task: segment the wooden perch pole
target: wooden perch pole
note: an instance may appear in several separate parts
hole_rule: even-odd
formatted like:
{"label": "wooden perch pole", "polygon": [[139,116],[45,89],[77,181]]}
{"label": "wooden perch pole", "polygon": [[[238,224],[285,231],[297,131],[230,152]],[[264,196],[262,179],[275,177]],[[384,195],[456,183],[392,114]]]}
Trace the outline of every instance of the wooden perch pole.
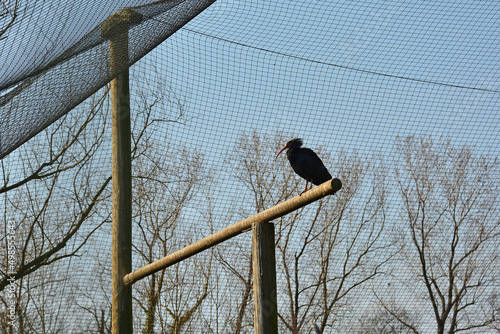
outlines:
{"label": "wooden perch pole", "polygon": [[123,280],[127,286],[145,277],[170,266],[239,234],[251,228],[253,223],[268,222],[285,215],[304,206],[329,195],[333,194],[341,189],[342,185],[340,179],[332,179],[300,195],[294,197],[273,207],[247,218],[205,238],[167,256],[132,272],[126,275]]}
{"label": "wooden perch pole", "polygon": [[102,37],[110,41],[110,73],[115,78],[111,82],[112,136],[112,334],[119,334],[132,333],[133,329],[132,322],[132,288],[123,283],[123,276],[131,271],[132,263],[131,243],[132,239],[132,200],[130,114],[128,39],[128,30],[131,25],[139,23],[142,19],[142,15],[129,9],[123,9],[107,18],[103,24],[101,32]]}

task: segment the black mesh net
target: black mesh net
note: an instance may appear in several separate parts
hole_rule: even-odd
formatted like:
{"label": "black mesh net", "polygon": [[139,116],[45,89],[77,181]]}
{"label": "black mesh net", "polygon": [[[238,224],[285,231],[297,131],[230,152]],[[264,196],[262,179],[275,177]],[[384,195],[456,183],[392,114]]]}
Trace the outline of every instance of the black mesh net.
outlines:
{"label": "black mesh net", "polygon": [[[500,273],[499,168],[499,105],[500,5],[495,2],[403,2],[363,1],[359,2],[219,1],[207,8],[210,2],[187,1],[112,5],[97,3],[81,5],[58,4],[57,10],[40,5],[21,4],[17,22],[5,33],[0,53],[2,86],[0,137],[2,160],[1,207],[6,228],[2,236],[2,273],[18,272],[15,282],[1,280],[2,330],[9,333],[9,303],[15,301],[14,323],[26,332],[109,332],[111,300],[111,157],[108,42],[101,38],[99,23],[125,6],[143,15],[142,23],[132,26],[129,33],[132,124],[133,187],[133,268],[140,267],[238,221],[301,193],[306,181],[295,175],[284,154],[275,160],[276,154],[290,138],[299,137],[319,155],[332,175],[343,181],[342,191],[275,221],[279,333],[292,333],[342,333],[496,333],[500,330],[498,289]],[[251,261],[251,233],[246,233],[134,284],[134,331],[149,333],[245,333],[254,331]],[[42,42],[54,28],[59,31],[60,42]],[[52,24],[51,13],[86,23],[80,27],[68,18]],[[16,246],[12,261],[7,261],[10,246]]]}
{"label": "black mesh net", "polygon": [[[1,73],[0,90],[5,90],[0,99],[0,106],[3,117],[0,132],[2,133],[0,157],[4,156],[29,139],[94,93],[116,75],[109,70],[109,43],[103,36],[103,20],[121,8],[137,4],[141,1],[117,2],[112,5],[96,3],[93,8],[89,2],[81,2],[75,5],[58,1],[51,1],[42,5],[34,3],[23,5],[16,3],[10,4],[11,8],[22,14],[18,22],[5,32],[0,58],[5,65]],[[118,27],[119,30],[127,29],[129,46],[128,51],[129,65],[134,63],[163,41],[214,1],[180,1],[160,1],[139,6],[129,8],[138,22],[131,21],[129,26]],[[93,19],[84,21],[82,17]],[[31,14],[24,13],[32,10]]]}

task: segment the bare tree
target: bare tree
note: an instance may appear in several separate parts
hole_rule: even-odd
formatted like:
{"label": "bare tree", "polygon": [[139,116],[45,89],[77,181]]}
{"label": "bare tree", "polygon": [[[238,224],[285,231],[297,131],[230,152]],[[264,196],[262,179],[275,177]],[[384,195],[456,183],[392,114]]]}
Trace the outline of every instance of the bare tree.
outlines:
{"label": "bare tree", "polygon": [[[274,164],[274,156],[278,150],[279,140],[262,137],[255,132],[249,136],[244,135],[240,137],[228,162],[233,175],[245,188],[250,201],[245,201],[239,208],[238,216],[242,218],[262,211],[282,201],[291,195],[291,188],[286,185],[291,182],[295,184],[292,174],[283,169],[277,168],[278,164]],[[253,306],[252,302],[253,298],[252,261],[251,248],[250,244],[241,244],[232,240],[224,246],[230,244],[233,251],[228,255],[221,251],[222,247],[217,248],[216,258],[237,281],[241,283],[242,291],[239,295],[239,300],[233,326],[234,333],[240,333],[244,327],[253,325]],[[236,256],[234,250],[240,255]]]}
{"label": "bare tree", "polygon": [[316,207],[307,213],[301,211],[298,216],[290,216],[285,219],[287,225],[277,243],[286,282],[287,297],[289,302],[288,313],[280,312],[280,319],[292,333],[304,332],[310,317],[319,322],[318,328],[322,333],[336,322],[334,312],[348,304],[348,296],[354,294],[357,288],[378,275],[382,266],[392,257],[391,244],[382,237],[385,223],[385,175],[382,167],[373,168],[367,162],[363,162],[356,154],[348,155],[342,150],[334,163],[327,159],[328,165],[333,166],[333,173],[343,181],[343,189],[337,195],[319,201]]}
{"label": "bare tree", "polygon": [[[397,314],[401,321],[397,320],[394,315],[382,307],[373,311],[373,313],[363,316],[359,319],[359,328],[355,331],[360,334],[414,334],[414,329],[416,326],[417,319],[413,315],[409,314],[404,310],[400,310],[396,307],[392,305],[391,309],[393,309],[395,314]],[[411,325],[406,327],[402,322]]]}
{"label": "bare tree", "polygon": [[317,232],[318,238],[314,241],[315,247],[319,253],[319,274],[317,279],[320,295],[320,310],[318,310],[320,322],[320,328],[322,332],[328,327],[333,325],[336,319],[332,319],[335,309],[347,303],[345,299],[363,285],[378,276],[381,272],[381,268],[393,257],[397,250],[393,248],[393,242],[383,236],[386,220],[386,198],[387,197],[385,167],[375,156],[370,162],[364,161],[356,153],[348,154],[344,151],[340,151],[335,165],[338,177],[343,181],[343,188],[336,198],[329,200],[334,202],[324,208],[319,220]]}
{"label": "bare tree", "polygon": [[[100,332],[109,331],[109,303],[110,297],[103,287],[95,286],[95,291],[101,290],[102,300],[93,300],[95,293],[85,294],[77,299],[58,298],[67,302],[66,306],[57,308],[55,303],[40,303],[45,296],[37,290],[51,291],[53,286],[58,286],[59,291],[68,286],[76,290],[89,288],[67,273],[75,274],[77,270],[68,267],[58,271],[56,280],[46,273],[45,268],[57,269],[59,263],[71,264],[71,259],[89,253],[89,247],[100,247],[101,253],[89,260],[91,265],[86,270],[95,267],[105,275],[109,275],[105,253],[111,249],[109,244],[96,244],[95,235],[105,239],[109,227],[111,211],[109,203],[111,174],[108,120],[110,113],[109,109],[108,88],[104,88],[90,100],[66,115],[43,132],[2,160],[2,181],[0,191],[3,196],[0,204],[16,222],[16,263],[2,263],[2,279],[0,283],[0,290],[8,286],[9,282],[6,273],[9,265],[15,267],[16,301],[16,318],[20,332],[53,332],[69,321],[67,317],[57,316],[65,308],[67,312],[74,307],[79,311],[84,310],[96,320]],[[172,190],[171,185],[183,185],[187,180],[178,177],[168,180],[155,178],[164,171],[158,151],[154,151],[153,133],[168,123],[182,123],[184,119],[184,108],[179,99],[173,98],[164,91],[164,87],[152,87],[145,85],[138,101],[133,101],[138,110],[133,117],[132,155],[135,163],[150,159],[149,165],[144,164],[140,173],[134,175],[134,182],[143,182],[145,187],[163,182],[165,192]],[[3,253],[7,255],[5,233],[0,240]],[[81,332],[89,331],[94,324],[81,324]],[[145,200],[144,194],[138,193],[134,205]],[[193,168],[200,165],[195,154],[191,160]],[[0,301],[5,305],[11,301],[2,296]],[[178,170],[185,170],[186,166],[177,164]],[[178,198],[171,198],[169,203],[183,200]]]}
{"label": "bare tree", "polygon": [[[404,260],[413,271],[416,280],[424,290],[436,324],[437,333],[454,333],[465,331],[483,330],[495,322],[498,310],[488,306],[487,299],[491,300],[498,282],[500,264],[498,251],[500,244],[500,222],[498,209],[499,189],[497,179],[499,172],[499,164],[496,158],[474,155],[472,149],[466,146],[455,149],[448,141],[441,140],[436,144],[430,139],[409,137],[396,139],[398,158],[395,171],[396,179],[402,201],[401,219],[406,223],[407,237]],[[387,310],[408,327],[413,327],[398,316],[396,311],[387,306]]]}
{"label": "bare tree", "polygon": [[[203,170],[202,158],[199,154],[183,149],[168,153],[169,161],[165,161],[164,155],[155,154],[155,143],[151,145],[135,163],[136,175],[134,185],[134,218],[138,239],[134,243],[134,249],[140,260],[138,265],[145,265],[168,255],[189,242],[184,233],[177,233],[183,221],[182,215],[200,188],[208,177]],[[144,312],[143,333],[153,333],[156,324],[164,332],[179,333],[193,318],[194,314],[208,295],[208,280],[210,273],[211,260],[204,264],[199,255],[197,258],[158,272],[135,285],[138,295],[133,298]],[[168,151],[163,144],[162,152]],[[204,277],[203,284],[197,279]]]}
{"label": "bare tree", "polygon": [[18,16],[20,7],[20,0],[10,1],[2,0],[0,3],[0,20],[5,23],[0,27],[0,41],[6,38],[5,34],[6,34],[8,30],[12,27],[16,20]]}
{"label": "bare tree", "polygon": [[[101,147],[105,136],[106,118],[106,99],[108,90],[104,89],[89,101],[90,107],[84,116],[69,113],[38,136],[11,154],[8,159],[2,160],[2,173],[3,179],[0,192],[3,196],[1,205],[15,221],[16,247],[16,255],[7,262],[2,263],[2,278],[0,282],[0,291],[8,286],[10,277],[14,277],[18,290],[18,298],[25,296],[17,301],[17,319],[21,333],[28,324],[31,329],[36,328],[23,318],[27,315],[34,316],[33,312],[22,313],[30,308],[26,302],[34,307],[34,299],[27,294],[36,295],[35,291],[26,291],[28,282],[37,289],[48,289],[49,280],[44,283],[43,275],[39,275],[41,281],[34,278],[22,279],[46,266],[54,266],[57,262],[76,256],[92,235],[107,219],[106,215],[102,216],[98,213],[109,193],[107,189],[111,179],[109,175],[92,171],[97,162],[96,153]],[[6,247],[5,234],[1,240],[2,247]],[[7,275],[7,268],[14,269],[14,273]],[[94,220],[95,224],[83,224],[90,219]],[[7,254],[6,248],[1,251]],[[44,320],[39,318],[42,325]]]}
{"label": "bare tree", "polygon": [[[278,298],[280,300],[279,315],[283,329],[296,334],[312,329],[309,325],[311,318],[318,316],[320,323],[318,327],[322,332],[336,321],[332,317],[334,308],[339,307],[346,297],[364,283],[376,276],[380,268],[390,256],[390,252],[380,255],[384,248],[389,247],[381,238],[385,219],[385,201],[384,172],[379,170],[370,175],[373,182],[366,197],[362,197],[362,186],[366,187],[368,182],[362,182],[367,175],[369,165],[355,155],[349,156],[342,152],[337,164],[331,163],[328,156],[319,151],[327,165],[334,166],[333,174],[341,178],[344,185],[343,189],[338,195],[318,201],[318,203],[296,211],[276,221],[277,275],[279,289]],[[246,215],[261,211],[300,193],[303,180],[296,176],[285,159],[274,160],[275,155],[285,142],[289,139],[279,134],[272,137],[265,137],[255,132],[250,135],[243,135],[238,142],[234,156],[230,163],[235,176],[243,183],[248,191],[248,198],[252,198],[252,212],[242,212]],[[250,268],[245,269],[248,276],[231,266],[230,270],[243,284],[244,290],[242,302],[246,302],[251,290]],[[243,248],[241,256],[248,253],[250,249]],[[224,259],[225,266],[229,268],[230,260]]]}
{"label": "bare tree", "polygon": [[[143,266],[159,259],[186,245],[196,234],[190,233],[190,238],[185,238],[186,233],[182,229],[184,212],[201,199],[196,195],[211,178],[203,166],[203,157],[199,153],[179,146],[172,146],[163,138],[159,140],[158,134],[164,132],[169,125],[182,126],[187,122],[184,101],[165,85],[166,79],[158,72],[153,76],[131,69],[138,80],[137,84],[134,104],[139,106],[140,112],[134,114],[132,121],[133,189],[133,214],[134,234],[133,249],[137,267]],[[211,259],[203,255],[154,274],[134,284],[134,301],[144,313],[135,313],[136,318],[135,328],[141,328],[142,333],[153,333],[157,327],[163,332],[178,333],[188,327],[208,293],[208,278],[211,267]],[[196,280],[201,277],[205,277],[203,284]]]}

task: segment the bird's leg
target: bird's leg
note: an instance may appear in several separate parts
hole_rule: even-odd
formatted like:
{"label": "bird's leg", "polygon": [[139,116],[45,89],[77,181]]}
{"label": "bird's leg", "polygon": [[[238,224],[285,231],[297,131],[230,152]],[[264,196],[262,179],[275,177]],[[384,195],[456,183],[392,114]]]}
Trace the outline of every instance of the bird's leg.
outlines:
{"label": "bird's leg", "polygon": [[306,184],[304,190],[299,194],[301,195],[307,191],[308,189],[307,190],[308,184],[308,180],[306,180]]}

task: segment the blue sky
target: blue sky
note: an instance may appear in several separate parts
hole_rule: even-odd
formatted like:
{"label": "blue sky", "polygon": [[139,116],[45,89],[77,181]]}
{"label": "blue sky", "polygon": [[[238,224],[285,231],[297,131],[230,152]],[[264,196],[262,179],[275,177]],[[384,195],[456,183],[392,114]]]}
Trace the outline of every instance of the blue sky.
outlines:
{"label": "blue sky", "polygon": [[[303,136],[309,145],[327,146],[333,153],[338,147],[370,151],[389,146],[396,135],[418,134],[455,137],[457,144],[471,144],[484,151],[498,154],[497,136],[499,120],[500,5],[495,1],[380,1],[296,2],[287,0],[268,3],[260,1],[218,1],[153,51],[135,66],[151,74],[151,64],[175,93],[184,98],[194,122],[189,126],[203,138],[196,139],[188,135],[188,141],[202,147],[212,141],[220,148],[233,142],[243,128],[271,132],[279,130]],[[35,67],[39,65],[37,61],[65,49],[77,41],[119,6],[100,1],[72,3],[70,7],[63,2],[54,0],[31,8],[20,16],[19,26],[1,43],[5,46],[0,52],[4,73],[15,68],[17,61],[32,58]],[[134,6],[148,1],[124,1],[121,5]],[[43,9],[33,15],[33,9]]]}
{"label": "blue sky", "polygon": [[340,147],[370,151],[387,148],[397,135],[451,136],[459,145],[466,144],[477,146],[481,151],[498,154],[499,95],[500,7],[497,2],[400,2],[396,1],[318,2],[304,3],[285,1],[268,3],[220,1],[214,4],[149,55],[164,70],[172,88],[185,96],[191,112],[195,115],[191,128],[197,133],[205,132],[197,144],[217,143],[218,148],[231,142],[244,129],[259,129],[266,132],[287,131],[304,137],[309,145],[326,145],[333,153]]}
{"label": "blue sky", "polygon": [[[298,2],[286,0],[269,2],[257,1],[218,1],[132,67],[132,100],[137,97],[139,91],[149,85],[172,92],[184,102],[189,122],[185,125],[169,124],[153,135],[157,141],[196,148],[204,154],[207,165],[225,182],[231,177],[223,162],[241,135],[255,130],[265,135],[280,132],[304,138],[305,145],[314,149],[320,147],[334,156],[342,149],[356,151],[368,158],[374,153],[391,156],[396,136],[420,135],[438,139],[442,136],[451,138],[454,145],[470,145],[479,153],[499,155],[500,91],[499,59],[500,55],[500,4],[495,1],[473,2],[468,1],[428,2],[414,1]],[[76,41],[116,8],[106,6],[97,14],[89,12],[79,29],[63,30],[77,24],[57,14],[65,8],[55,1],[45,8],[37,24],[29,25],[35,31],[40,28],[48,41],[69,36]],[[79,17],[95,4],[104,5],[100,1],[72,6],[70,14]],[[160,104],[156,112],[160,117],[170,113],[169,104]],[[229,183],[219,191],[237,191],[237,185]],[[59,21],[50,21],[51,15],[60,17]],[[30,41],[18,38],[21,45]],[[30,57],[29,52],[16,57]],[[221,192],[220,203],[226,201]]]}
{"label": "blue sky", "polygon": [[[148,78],[148,85],[166,88],[184,101],[189,121],[186,125],[169,124],[153,135],[157,141],[195,148],[204,154],[206,165],[216,174],[219,185],[214,191],[215,204],[224,210],[231,205],[226,194],[236,194],[242,189],[234,180],[224,161],[241,135],[255,131],[268,136],[280,132],[304,138],[305,145],[314,149],[320,147],[334,157],[340,150],[355,151],[368,160],[375,154],[380,154],[389,161],[394,155],[394,142],[397,136],[417,135],[435,139],[450,138],[454,146],[470,145],[477,154],[499,155],[500,105],[500,40],[500,4],[493,2],[408,2],[388,1],[304,2],[278,1],[271,2],[218,1],[133,66],[132,94],[144,88],[144,78]],[[167,115],[170,111],[163,105],[156,112]]]}

